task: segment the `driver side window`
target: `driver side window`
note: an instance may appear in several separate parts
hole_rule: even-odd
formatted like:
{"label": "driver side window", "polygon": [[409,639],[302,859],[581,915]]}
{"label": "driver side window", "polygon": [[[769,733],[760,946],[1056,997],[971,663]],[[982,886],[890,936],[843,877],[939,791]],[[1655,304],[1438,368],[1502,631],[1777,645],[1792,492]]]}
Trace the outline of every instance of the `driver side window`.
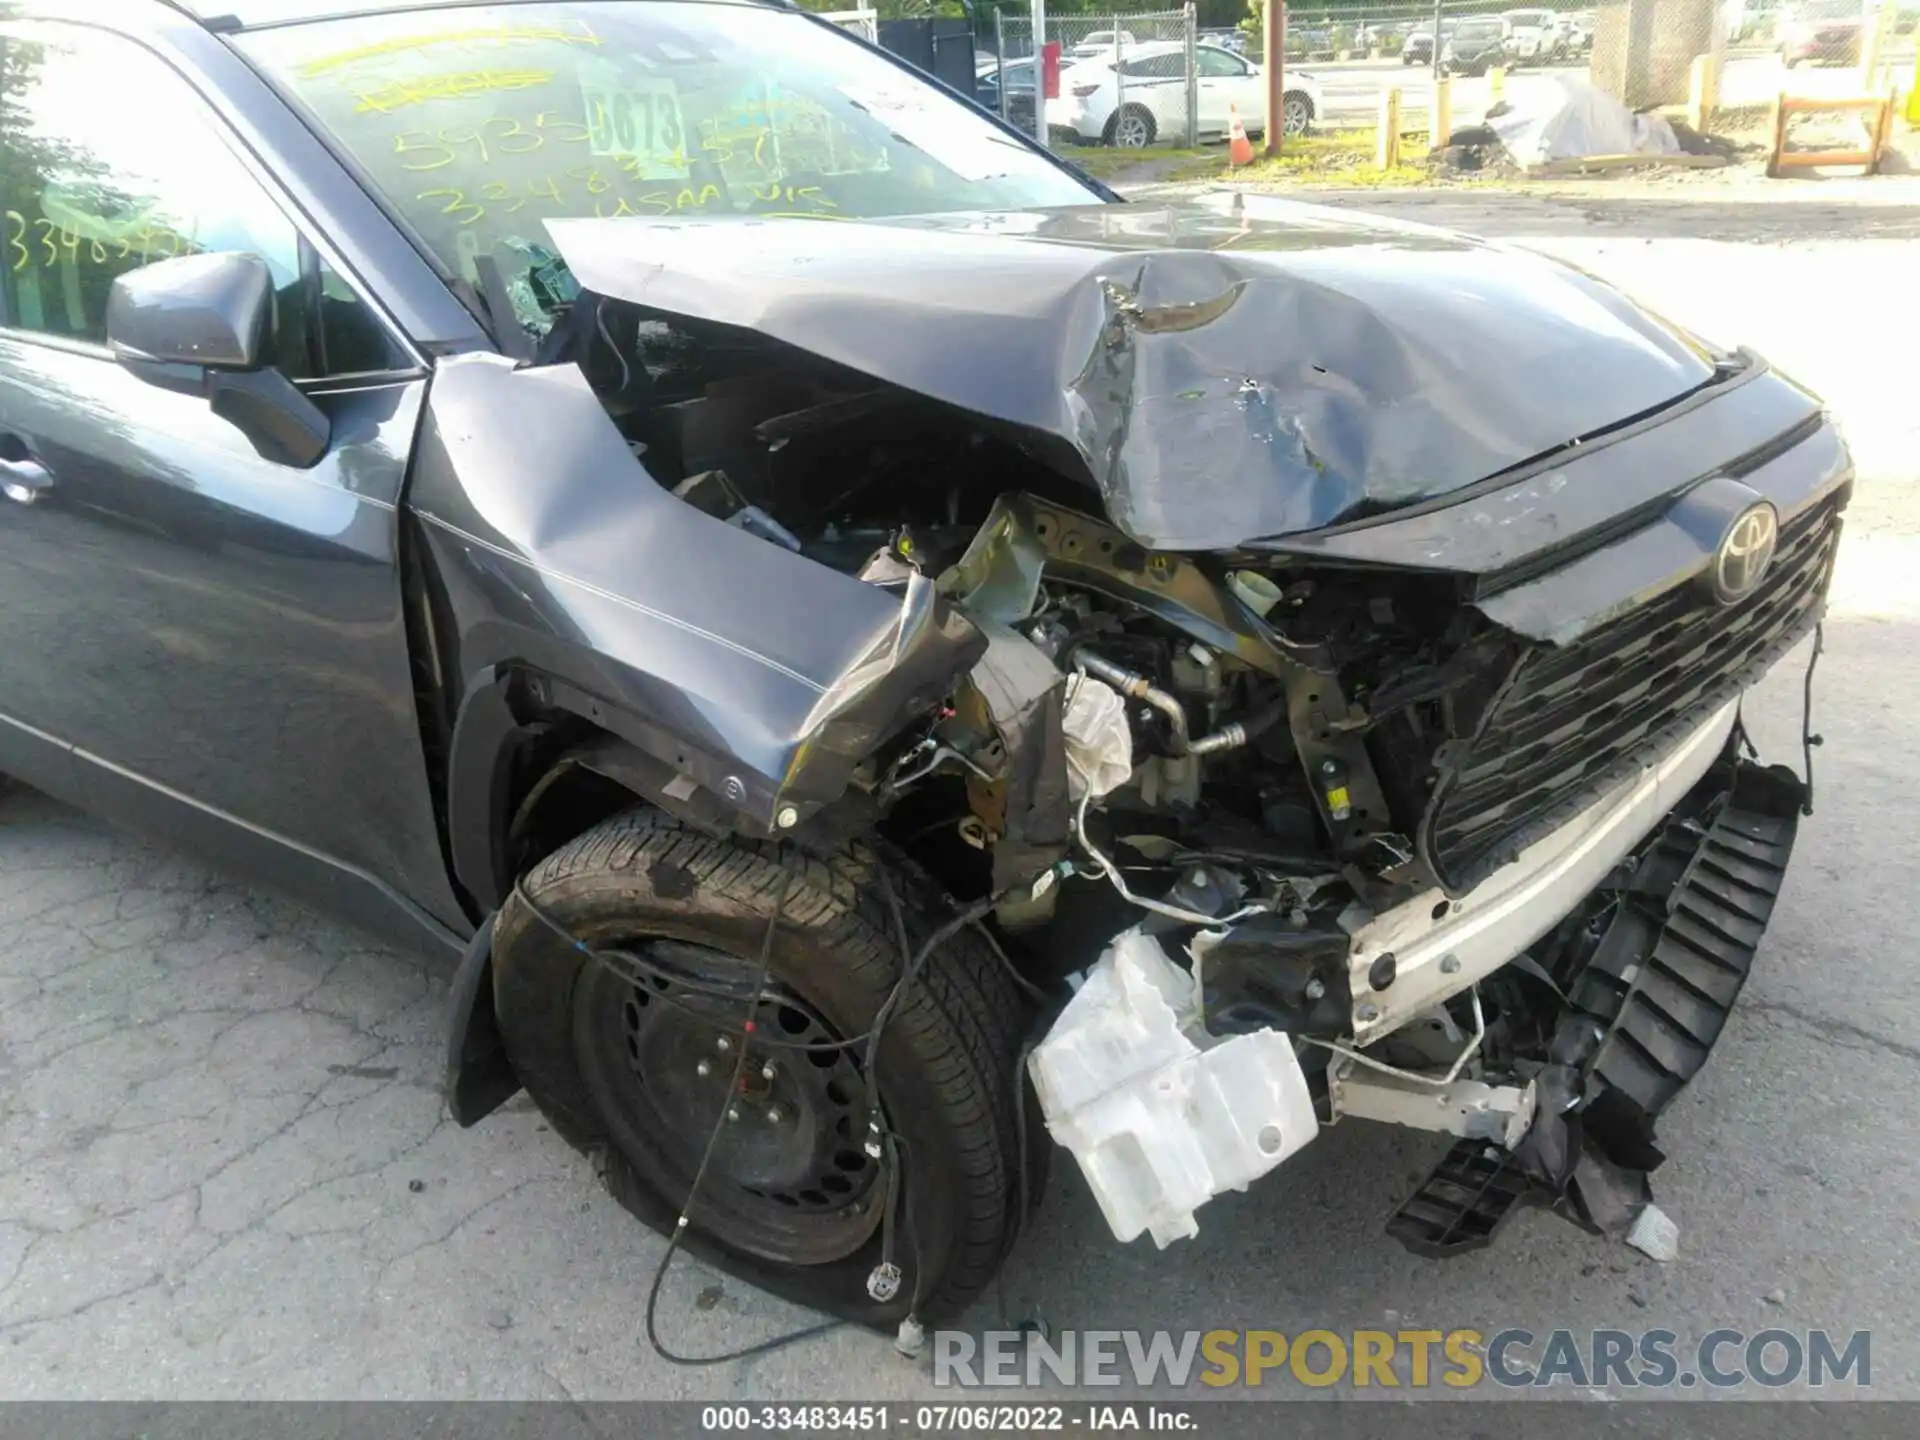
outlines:
{"label": "driver side window", "polygon": [[1200,76],[1207,78],[1244,77],[1248,72],[1245,62],[1222,51],[1202,48],[1197,51],[1197,65]]}
{"label": "driver side window", "polygon": [[[228,250],[254,253],[267,263],[277,294],[269,360],[293,379],[353,368],[393,368],[398,351],[382,325],[337,277],[307,259],[296,227],[224,142],[199,95],[160,58],[124,37],[70,24],[23,24],[0,31],[0,297],[0,326],[104,345],[107,299],[115,278],[147,264],[181,255]],[[111,102],[113,97],[139,97],[138,114]]]}

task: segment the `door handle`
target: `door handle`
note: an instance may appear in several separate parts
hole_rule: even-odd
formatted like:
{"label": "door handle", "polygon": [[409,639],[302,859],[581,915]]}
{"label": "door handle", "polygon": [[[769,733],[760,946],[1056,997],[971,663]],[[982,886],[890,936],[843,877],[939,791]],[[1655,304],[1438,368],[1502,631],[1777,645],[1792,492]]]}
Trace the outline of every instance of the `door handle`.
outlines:
{"label": "door handle", "polygon": [[33,457],[17,436],[0,436],[0,494],[19,504],[31,504],[54,485],[53,475],[46,466]]}

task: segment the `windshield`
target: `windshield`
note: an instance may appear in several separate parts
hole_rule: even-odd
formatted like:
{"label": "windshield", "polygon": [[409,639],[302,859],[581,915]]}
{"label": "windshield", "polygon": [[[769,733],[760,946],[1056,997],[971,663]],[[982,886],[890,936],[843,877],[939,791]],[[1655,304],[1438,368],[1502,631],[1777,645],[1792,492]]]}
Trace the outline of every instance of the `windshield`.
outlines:
{"label": "windshield", "polygon": [[1501,34],[1501,26],[1499,22],[1477,22],[1469,21],[1461,24],[1456,33],[1456,38],[1469,41],[1479,41],[1496,38]]}
{"label": "windshield", "polygon": [[1803,18],[1821,20],[1859,19],[1863,13],[1860,0],[1810,0],[1800,11]]}
{"label": "windshield", "polygon": [[796,216],[827,219],[1084,204],[1099,197],[1035,150],[909,71],[798,12],[707,0],[574,0],[570,3],[511,3],[383,13],[245,32],[236,41],[250,58],[312,114],[451,270],[480,285],[483,258],[496,262],[521,324],[541,333],[572,291],[543,226],[551,218],[638,216]]}

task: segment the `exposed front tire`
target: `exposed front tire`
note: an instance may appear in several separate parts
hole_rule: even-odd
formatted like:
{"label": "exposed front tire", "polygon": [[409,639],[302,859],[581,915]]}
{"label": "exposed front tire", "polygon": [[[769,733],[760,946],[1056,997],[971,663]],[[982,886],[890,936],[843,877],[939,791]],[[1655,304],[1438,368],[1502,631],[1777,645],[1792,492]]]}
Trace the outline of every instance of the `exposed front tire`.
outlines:
{"label": "exposed front tire", "polygon": [[[995,1272],[1018,1225],[1021,1182],[1014,1068],[1027,1021],[1024,1004],[982,938],[965,930],[931,952],[885,1028],[878,1056],[880,1107],[900,1145],[904,1180],[891,1257],[905,1274],[898,1296],[883,1304],[868,1297],[867,1279],[881,1259],[887,1170],[867,1153],[865,1045],[802,1052],[766,1040],[826,1045],[865,1034],[903,965],[875,854],[861,846],[823,857],[769,844],[713,840],[647,808],[612,818],[540,862],[522,883],[535,907],[596,950],[644,961],[622,976],[574,948],[515,896],[501,910],[494,937],[495,998],[507,1050],[525,1087],[564,1139],[603,1161],[609,1191],[648,1226],[670,1233],[713,1129],[721,1132],[682,1244],[705,1260],[772,1292],[859,1323],[890,1327],[906,1314],[949,1315],[976,1297]],[[777,906],[781,915],[770,954],[770,985],[755,1009],[756,1033],[738,1089],[729,1089],[767,925]],[[891,876],[915,948],[936,926],[924,887],[904,874]],[[1028,1190],[1037,1196],[1046,1140],[1036,1116],[1029,1118]]]}

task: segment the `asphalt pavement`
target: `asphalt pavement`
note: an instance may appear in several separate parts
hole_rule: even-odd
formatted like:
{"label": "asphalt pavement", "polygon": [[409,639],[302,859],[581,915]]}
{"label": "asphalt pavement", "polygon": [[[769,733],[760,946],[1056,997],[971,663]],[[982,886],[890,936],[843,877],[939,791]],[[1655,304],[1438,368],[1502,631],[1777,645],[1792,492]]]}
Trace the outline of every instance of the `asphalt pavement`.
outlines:
{"label": "asphalt pavement", "polygon": [[[445,1121],[438,1092],[446,973],[163,846],[144,843],[28,792],[0,799],[0,1397],[896,1398],[930,1393],[930,1372],[870,1334],[846,1331],[757,1359],[705,1369],[675,1369],[648,1350],[640,1314],[661,1245],[631,1223],[522,1099],[467,1133]],[[1751,983],[1709,1068],[1664,1120],[1656,1196],[1679,1226],[1679,1256],[1664,1266],[1540,1212],[1523,1213],[1491,1249],[1448,1264],[1415,1259],[1383,1235],[1381,1222],[1442,1146],[1435,1136],[1349,1123],[1327,1132],[1272,1176],[1201,1210],[1199,1238],[1160,1250],[1112,1242],[1071,1163],[1059,1163],[1040,1218],[974,1325],[1040,1313],[1056,1327],[1237,1328],[1665,1327],[1694,1338],[1717,1326],[1871,1329],[1874,1394],[1919,1398],[1920,1021],[1920,551],[1919,279],[1912,264],[1912,213],[1809,203],[1728,207],[1670,198],[1575,201],[1425,195],[1344,200],[1514,237],[1624,283],[1678,323],[1757,346],[1824,394],[1856,442],[1861,474],[1818,673],[1818,798]],[[710,1352],[788,1328],[805,1317],[695,1263],[680,1263],[665,1285],[664,1330],[683,1351]],[[1797,764],[1803,651],[1778,667],[1748,709],[1765,755]]]}

